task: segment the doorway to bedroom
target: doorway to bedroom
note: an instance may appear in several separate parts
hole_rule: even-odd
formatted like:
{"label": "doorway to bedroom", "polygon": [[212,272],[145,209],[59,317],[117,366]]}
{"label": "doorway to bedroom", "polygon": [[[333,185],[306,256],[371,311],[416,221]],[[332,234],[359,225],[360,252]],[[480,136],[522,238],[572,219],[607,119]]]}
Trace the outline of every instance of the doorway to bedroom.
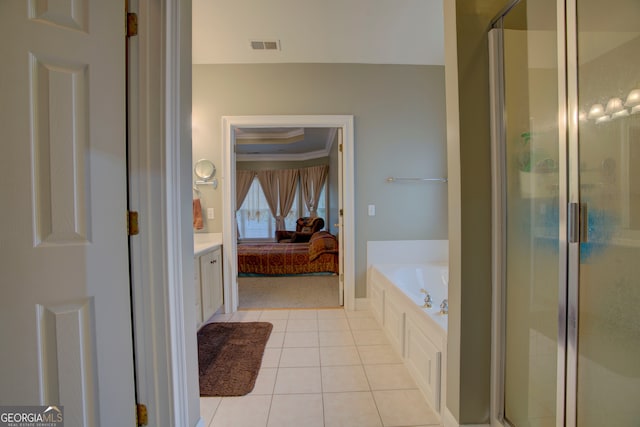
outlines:
{"label": "doorway to bedroom", "polygon": [[354,305],[353,262],[353,116],[309,116],[227,116],[222,118],[223,235],[225,290],[225,313],[233,312],[239,309],[348,307]]}
{"label": "doorway to bedroom", "polygon": [[242,127],[236,129],[233,140],[235,157],[235,208],[236,234],[238,309],[303,308],[328,308],[342,306],[339,282],[339,173],[339,154],[338,129],[334,127]]}

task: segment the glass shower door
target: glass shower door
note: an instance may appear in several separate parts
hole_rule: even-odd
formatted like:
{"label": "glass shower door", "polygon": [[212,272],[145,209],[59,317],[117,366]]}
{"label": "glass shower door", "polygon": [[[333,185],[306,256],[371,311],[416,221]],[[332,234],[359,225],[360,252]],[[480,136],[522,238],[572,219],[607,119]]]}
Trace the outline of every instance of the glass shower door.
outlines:
{"label": "glass shower door", "polygon": [[502,34],[503,127],[502,180],[504,184],[502,205],[504,211],[501,226],[503,230],[504,294],[504,419],[514,426],[556,426],[556,419],[559,283],[559,266],[562,258],[559,239],[559,169],[560,157],[558,119],[558,86],[556,0],[526,1],[522,0],[501,19]]}
{"label": "glass shower door", "polygon": [[576,423],[579,427],[602,426],[630,427],[640,425],[640,2],[636,0],[577,0],[577,103],[575,110],[577,129],[579,196],[585,223],[581,224],[582,236],[579,246],[579,276],[570,282],[571,305],[577,308],[578,318],[577,339],[577,384],[575,389]]}

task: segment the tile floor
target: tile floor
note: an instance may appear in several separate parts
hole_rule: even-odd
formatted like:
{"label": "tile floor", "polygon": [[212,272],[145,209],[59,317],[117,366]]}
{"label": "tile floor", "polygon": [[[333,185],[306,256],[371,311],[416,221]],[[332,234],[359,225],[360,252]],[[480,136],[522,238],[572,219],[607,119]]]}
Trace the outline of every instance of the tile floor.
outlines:
{"label": "tile floor", "polygon": [[430,408],[405,368],[400,357],[390,345],[377,322],[368,311],[347,312],[341,309],[321,309],[317,310],[285,310],[241,311],[231,315],[216,315],[210,321],[269,321],[275,326],[266,347],[261,369],[254,389],[250,394],[240,397],[201,397],[201,415],[207,427],[334,427],[398,427],[413,426],[417,427],[439,425],[439,417]]}

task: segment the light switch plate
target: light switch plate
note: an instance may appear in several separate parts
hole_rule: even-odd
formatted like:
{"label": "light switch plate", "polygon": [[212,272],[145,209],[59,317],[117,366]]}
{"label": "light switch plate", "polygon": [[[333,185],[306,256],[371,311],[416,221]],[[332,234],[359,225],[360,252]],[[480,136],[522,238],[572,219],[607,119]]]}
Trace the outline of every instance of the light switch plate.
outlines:
{"label": "light switch plate", "polygon": [[371,216],[375,216],[375,205],[373,204],[369,204],[368,207],[368,215]]}
{"label": "light switch plate", "polygon": [[214,210],[214,208],[207,208],[207,218],[210,219],[215,219]]}

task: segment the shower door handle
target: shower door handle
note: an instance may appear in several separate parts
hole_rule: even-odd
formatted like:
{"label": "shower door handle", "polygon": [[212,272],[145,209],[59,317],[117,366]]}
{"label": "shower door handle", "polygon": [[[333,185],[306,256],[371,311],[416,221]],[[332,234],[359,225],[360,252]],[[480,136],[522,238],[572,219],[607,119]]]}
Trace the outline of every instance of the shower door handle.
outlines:
{"label": "shower door handle", "polygon": [[579,243],[588,241],[588,209],[586,203],[577,203],[573,202],[568,204],[568,222],[567,226],[568,240],[569,243]]}

